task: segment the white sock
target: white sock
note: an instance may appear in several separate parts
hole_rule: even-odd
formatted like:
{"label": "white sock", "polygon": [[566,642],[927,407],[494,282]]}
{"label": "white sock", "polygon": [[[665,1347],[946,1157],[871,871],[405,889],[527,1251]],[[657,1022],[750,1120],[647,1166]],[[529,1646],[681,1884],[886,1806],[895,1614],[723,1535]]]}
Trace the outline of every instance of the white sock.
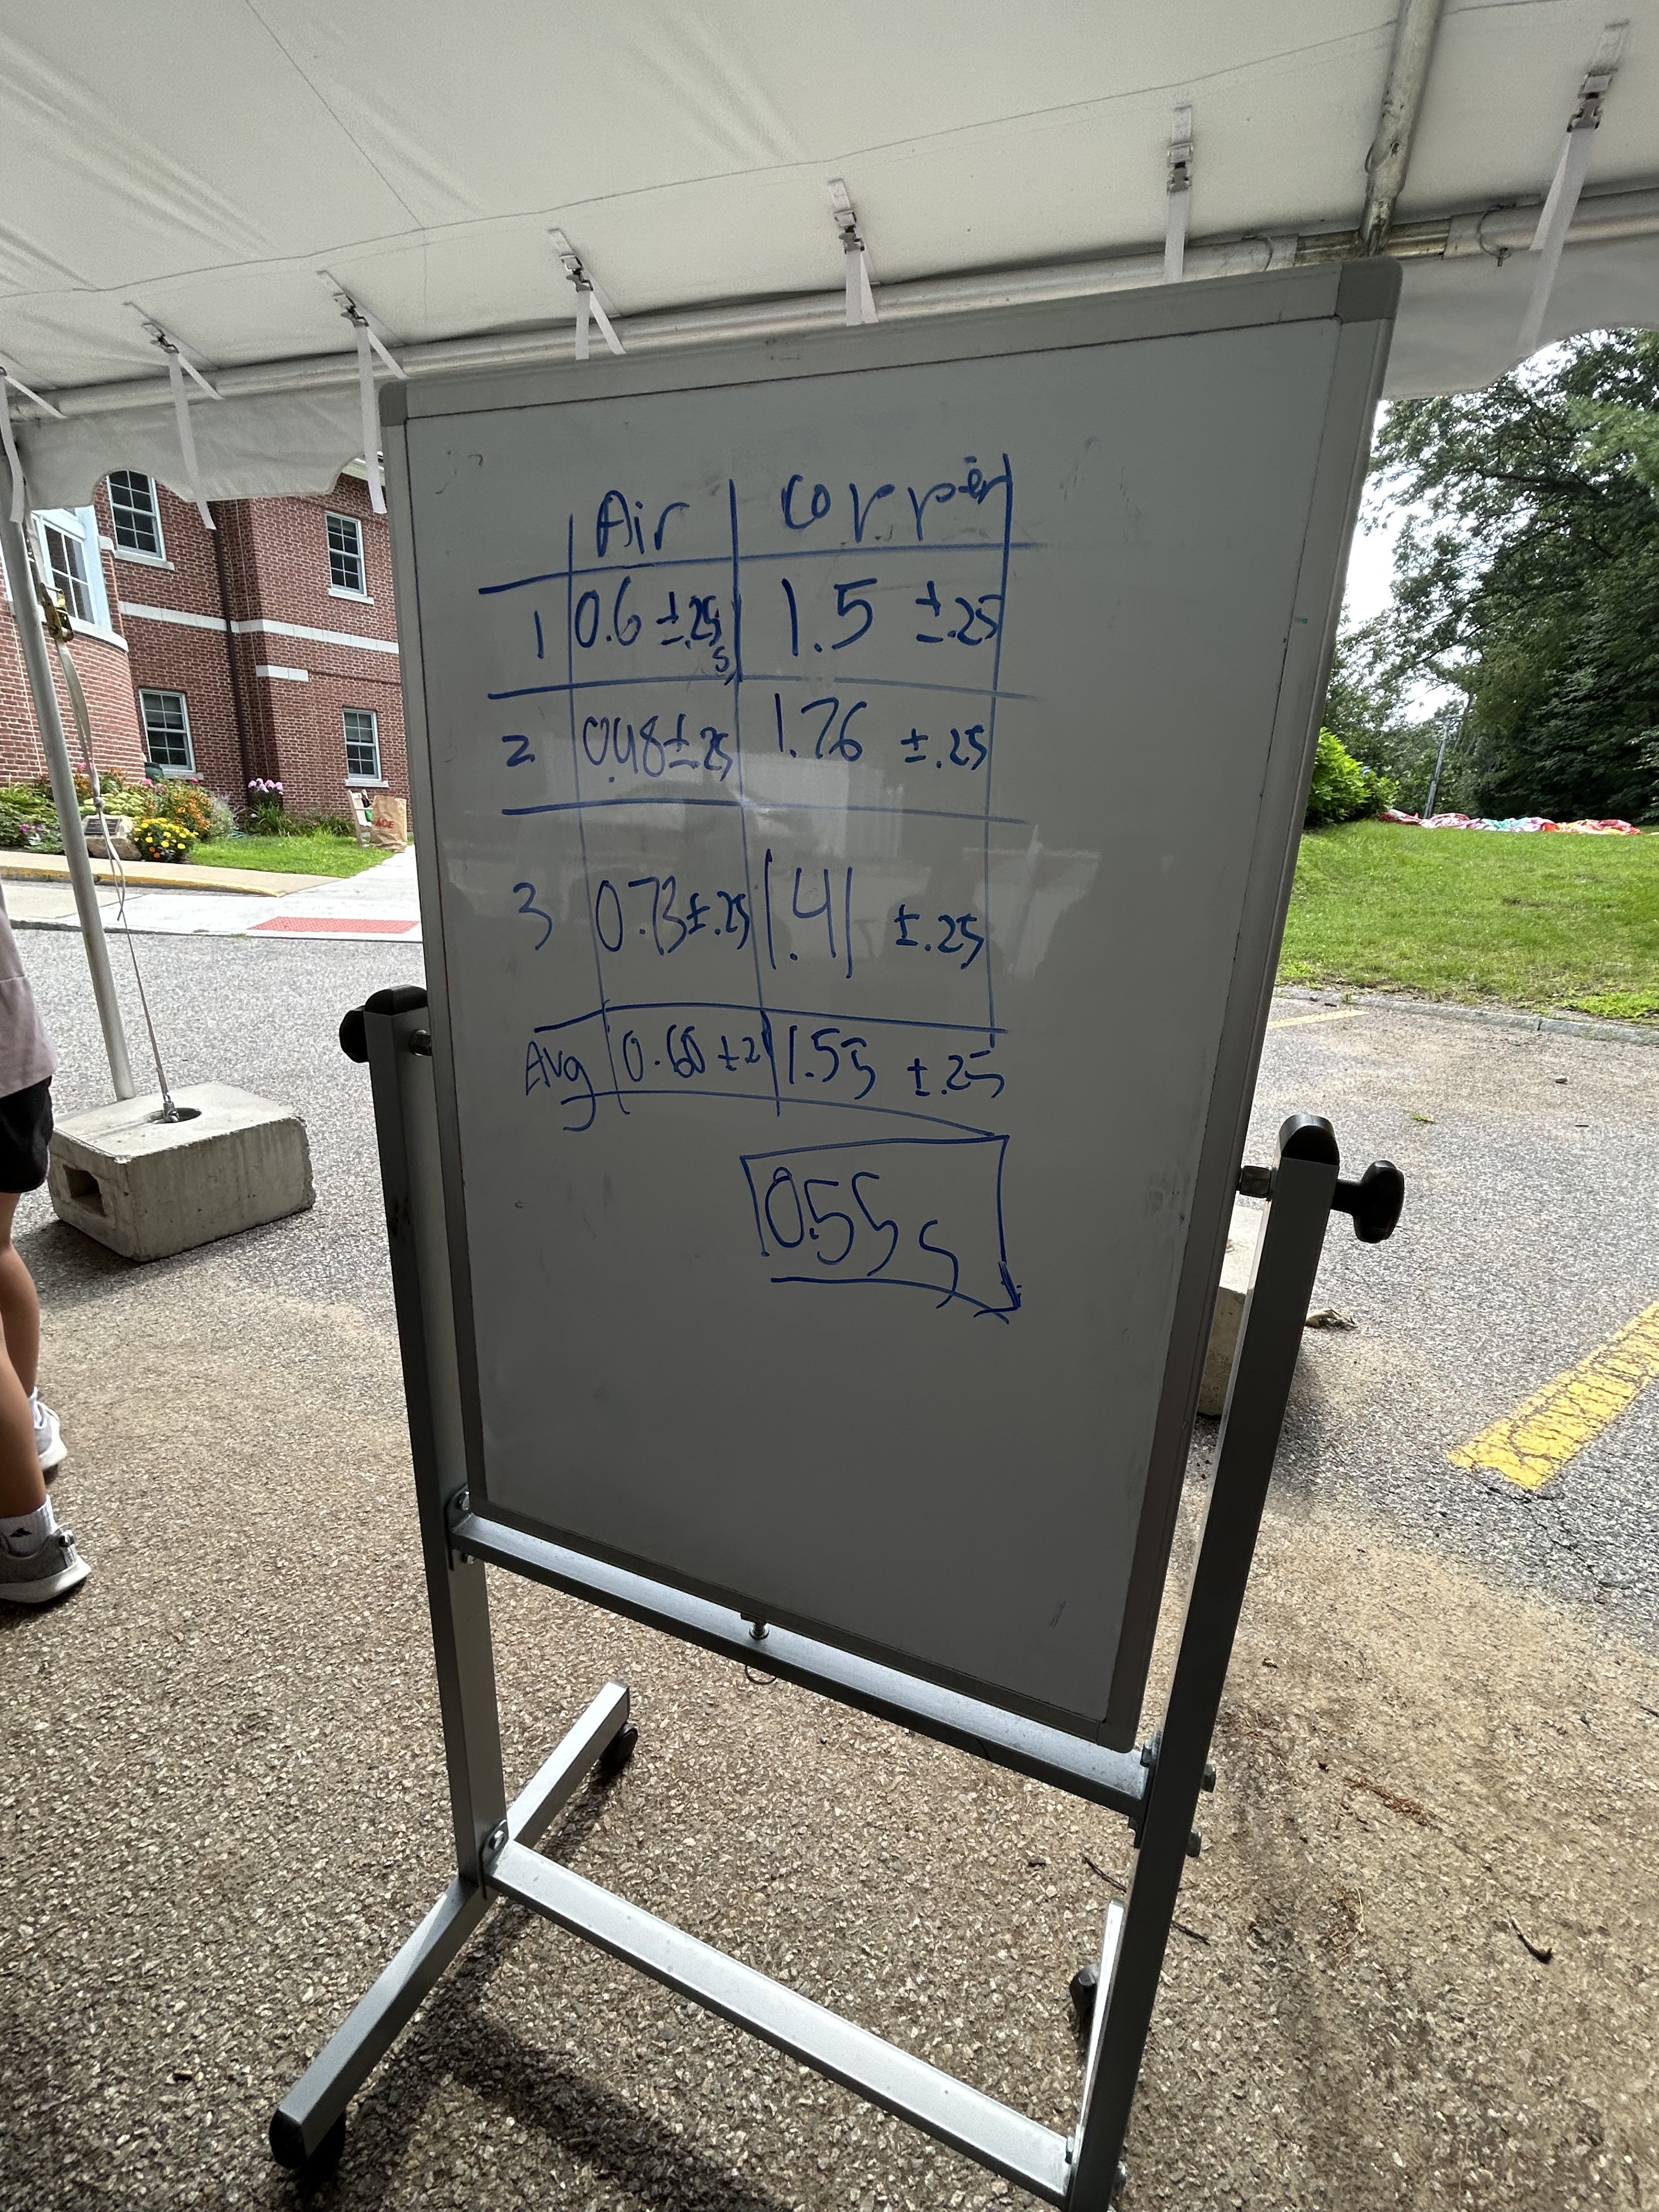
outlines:
{"label": "white sock", "polygon": [[17,1556],[31,1556],[54,1534],[57,1525],[52,1500],[48,1498],[39,1508],[27,1515],[5,1517],[0,1529],[11,1552]]}

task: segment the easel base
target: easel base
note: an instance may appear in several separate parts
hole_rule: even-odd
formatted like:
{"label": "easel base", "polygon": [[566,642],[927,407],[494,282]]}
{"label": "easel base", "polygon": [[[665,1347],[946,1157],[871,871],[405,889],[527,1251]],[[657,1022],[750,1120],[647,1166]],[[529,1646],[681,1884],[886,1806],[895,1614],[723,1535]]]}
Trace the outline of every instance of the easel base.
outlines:
{"label": "easel base", "polygon": [[[511,1807],[492,1844],[483,1885],[455,1880],[274,2112],[270,2141],[277,2162],[296,2172],[322,2168],[339,2153],[345,2108],[499,1897],[513,1899],[1054,2205],[1066,2204],[1074,2173],[1073,2142],[536,1852],[532,1847],[594,1771],[620,1771],[636,1741],[626,1686],[611,1683],[601,1692]],[[1109,1913],[1101,1984],[1109,1987],[1121,1910]]]}

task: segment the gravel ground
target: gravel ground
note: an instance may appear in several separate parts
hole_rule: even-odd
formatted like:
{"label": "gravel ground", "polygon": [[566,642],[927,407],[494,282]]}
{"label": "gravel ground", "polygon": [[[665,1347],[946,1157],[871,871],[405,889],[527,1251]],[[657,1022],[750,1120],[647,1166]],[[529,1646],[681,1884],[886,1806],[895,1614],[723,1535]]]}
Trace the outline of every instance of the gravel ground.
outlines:
{"label": "gravel ground", "polygon": [[[0,2207],[981,2207],[1018,2194],[518,1910],[501,1907],[358,2102],[339,2174],[307,2199],[264,2152],[269,2108],[443,1886],[447,1824],[364,1077],[331,1044],[342,1006],[413,969],[409,949],[173,941],[144,948],[183,1081],[218,1075],[303,1105],[317,1160],[316,1212],[170,1263],[130,1268],[29,1208],[21,1237],[49,1311],[47,1382],[72,1449],[56,1493],[97,1565],[84,1592],[48,1616],[0,1618],[6,1674],[0,1817],[8,1877],[0,1922]],[[1224,1712],[1204,1858],[1191,1869],[1133,2130],[1127,2208],[1640,2205],[1659,2185],[1653,2018],[1659,1940],[1658,1668],[1628,1592],[1601,1602],[1470,1480],[1431,1459],[1635,1310],[1641,1167],[1624,1142],[1584,1232],[1510,1173],[1527,1155],[1474,1126],[1448,1144],[1463,1091],[1528,1119],[1518,1074],[1484,1033],[1462,1051],[1443,1025],[1382,1018],[1276,1035],[1262,1090],[1271,1106],[1328,1101],[1353,1159],[1392,1150],[1474,1265],[1468,1300],[1442,1296],[1433,1240],[1363,1252],[1339,1231],[1329,1287],[1362,1326],[1310,1345]],[[1073,2118],[1080,2074],[1063,1994],[1128,1863],[1123,1825],[1069,1800],[503,1577],[491,1576],[510,1784],[524,1777],[608,1675],[633,1684],[642,1745],[623,1780],[580,1799],[544,1849],[1061,2127]],[[99,1091],[77,947],[35,935],[24,951],[64,1052],[64,1111]],[[1640,1098],[1616,1046],[1548,1040],[1600,1129],[1636,1127]],[[1436,1120],[1401,1129],[1377,1068]]]}

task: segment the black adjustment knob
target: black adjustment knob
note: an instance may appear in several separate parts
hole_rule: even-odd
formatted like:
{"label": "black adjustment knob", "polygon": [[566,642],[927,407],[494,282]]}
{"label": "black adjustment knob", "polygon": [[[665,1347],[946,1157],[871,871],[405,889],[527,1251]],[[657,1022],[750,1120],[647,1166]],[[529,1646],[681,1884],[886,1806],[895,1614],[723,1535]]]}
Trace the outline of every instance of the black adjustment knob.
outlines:
{"label": "black adjustment knob", "polygon": [[364,1007],[350,1009],[342,1020],[337,1036],[342,1050],[349,1060],[360,1064],[366,1063],[369,1056],[363,1015],[369,1011],[395,1014],[423,1011],[428,1004],[428,994],[423,986],[410,985],[386,988],[371,994]]}
{"label": "black adjustment knob", "polygon": [[1289,1115],[1278,1132],[1279,1157],[1313,1161],[1334,1166],[1340,1166],[1340,1152],[1333,1127],[1324,1116],[1300,1112]]}
{"label": "black adjustment knob", "polygon": [[1356,1236],[1361,1242],[1376,1243],[1388,1240],[1399,1223],[1403,1207],[1406,1184],[1403,1174],[1392,1162],[1373,1162],[1357,1181],[1339,1180],[1333,1200],[1334,1208],[1349,1214],[1353,1219]]}
{"label": "black adjustment knob", "polygon": [[428,997],[424,985],[404,985],[388,988],[372,994],[366,1002],[366,1010],[393,1014],[423,1011],[428,1005]]}

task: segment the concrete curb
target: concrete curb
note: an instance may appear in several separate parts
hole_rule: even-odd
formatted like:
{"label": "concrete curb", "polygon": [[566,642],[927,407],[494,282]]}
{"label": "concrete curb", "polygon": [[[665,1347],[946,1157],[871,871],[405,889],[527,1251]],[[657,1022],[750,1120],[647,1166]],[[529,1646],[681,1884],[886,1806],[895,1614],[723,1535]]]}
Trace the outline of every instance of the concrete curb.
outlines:
{"label": "concrete curb", "polygon": [[[122,862],[128,889],[159,889],[171,890],[238,891],[277,899],[300,890],[325,888],[332,882],[350,879],[285,872],[190,866],[186,863]],[[68,862],[61,855],[44,854],[21,856],[9,853],[0,858],[0,880],[51,884],[69,882]],[[94,858],[91,864],[95,882],[117,888],[120,879],[114,863]]]}
{"label": "concrete curb", "polygon": [[1659,1048],[1659,1023],[1650,1028],[1589,1017],[1570,1018],[1534,1014],[1504,1008],[1469,1007],[1451,1003],[1408,998],[1389,994],[1287,986],[1276,989],[1276,1000],[1380,1010],[1538,1032]]}

